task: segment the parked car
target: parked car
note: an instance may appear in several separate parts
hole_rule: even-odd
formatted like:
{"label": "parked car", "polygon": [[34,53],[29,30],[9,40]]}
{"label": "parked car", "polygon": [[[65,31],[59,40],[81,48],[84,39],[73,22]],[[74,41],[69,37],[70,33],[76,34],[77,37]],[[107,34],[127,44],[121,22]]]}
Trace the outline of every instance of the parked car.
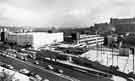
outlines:
{"label": "parked car", "polygon": [[7,65],[7,68],[9,69],[13,69],[15,68],[11,65]]}
{"label": "parked car", "polygon": [[9,69],[13,69],[15,68],[11,65],[6,64],[2,64],[1,66],[6,68]]}
{"label": "parked car", "polygon": [[28,76],[32,76],[33,78],[36,74],[37,73],[31,72],[30,71],[27,75]]}
{"label": "parked car", "polygon": [[63,74],[61,73],[65,72],[61,69],[54,69],[55,72]]}
{"label": "parked car", "polygon": [[42,80],[42,77],[40,75],[36,74],[35,77],[37,79],[40,81]]}
{"label": "parked car", "polygon": [[41,81],[50,81],[48,79],[44,79]]}
{"label": "parked car", "polygon": [[39,61],[35,61],[34,64],[39,64]]}
{"label": "parked car", "polygon": [[24,68],[25,69],[20,69],[20,71],[18,72],[25,74],[29,74],[30,72],[30,71]]}
{"label": "parked car", "polygon": [[46,69],[53,70],[54,70],[54,67],[52,65],[48,65],[46,68]]}

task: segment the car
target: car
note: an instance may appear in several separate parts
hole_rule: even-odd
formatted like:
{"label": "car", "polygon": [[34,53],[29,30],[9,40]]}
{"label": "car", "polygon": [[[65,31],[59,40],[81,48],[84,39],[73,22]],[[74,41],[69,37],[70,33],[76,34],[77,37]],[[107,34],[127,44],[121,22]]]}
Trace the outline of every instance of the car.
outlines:
{"label": "car", "polygon": [[54,69],[55,72],[63,74],[61,73],[65,72],[61,69]]}
{"label": "car", "polygon": [[31,72],[30,71],[27,75],[28,76],[32,76],[33,78],[36,74],[37,73]]}
{"label": "car", "polygon": [[16,57],[16,54],[12,53],[8,54],[13,57]]}
{"label": "car", "polygon": [[11,65],[6,64],[2,64],[1,66],[6,68],[9,69],[13,69],[15,68]]}
{"label": "car", "polygon": [[1,53],[1,56],[6,57],[4,53]]}
{"label": "car", "polygon": [[27,61],[28,60],[27,57],[22,58],[23,61]]}
{"label": "car", "polygon": [[37,79],[40,81],[42,80],[42,77],[40,75],[36,74],[35,77]]}
{"label": "car", "polygon": [[9,57],[9,55],[7,54],[4,56]]}
{"label": "car", "polygon": [[48,79],[44,79],[41,81],[50,81]]}
{"label": "car", "polygon": [[54,67],[51,65],[47,65],[46,69],[53,70],[54,70]]}
{"label": "car", "polygon": [[6,54],[4,53],[1,54],[4,56],[6,56]]}
{"label": "car", "polygon": [[25,69],[20,69],[20,71],[18,72],[25,74],[29,74],[30,72],[30,71],[24,68]]}
{"label": "car", "polygon": [[18,56],[14,54],[11,56],[15,57]]}
{"label": "car", "polygon": [[5,63],[1,63],[0,66],[5,67]]}
{"label": "car", "polygon": [[15,68],[11,65],[7,65],[8,69],[13,69]]}
{"label": "car", "polygon": [[39,64],[39,61],[35,61],[34,64]]}

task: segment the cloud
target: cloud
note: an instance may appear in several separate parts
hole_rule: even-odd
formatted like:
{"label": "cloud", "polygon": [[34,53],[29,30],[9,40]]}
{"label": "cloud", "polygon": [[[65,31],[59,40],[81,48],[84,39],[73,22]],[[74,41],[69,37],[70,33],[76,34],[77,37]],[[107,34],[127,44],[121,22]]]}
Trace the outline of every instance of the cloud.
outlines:
{"label": "cloud", "polygon": [[0,10],[0,20],[3,21],[3,19],[8,19],[4,21],[4,23],[2,22],[1,24],[7,24],[11,25],[9,24],[13,25],[11,24],[17,25],[19,25],[28,26],[26,25],[31,26],[43,26],[47,23],[48,23],[49,20],[51,16],[47,16],[52,14],[47,12],[45,14],[43,13],[39,13],[35,11],[30,10],[28,9],[20,8],[7,4],[2,4]]}
{"label": "cloud", "polygon": [[80,27],[89,26],[97,22],[108,22],[111,17],[134,17],[135,11],[134,12],[135,5],[134,7],[135,1],[133,0],[91,0],[1,0],[0,3],[0,24],[7,24],[24,25],[48,27],[48,26],[67,27],[74,27],[76,26]]}

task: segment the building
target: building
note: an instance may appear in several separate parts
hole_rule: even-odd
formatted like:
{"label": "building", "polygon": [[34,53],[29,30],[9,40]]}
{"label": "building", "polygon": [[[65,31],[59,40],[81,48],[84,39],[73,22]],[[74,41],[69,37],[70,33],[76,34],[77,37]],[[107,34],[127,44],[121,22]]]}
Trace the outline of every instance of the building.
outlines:
{"label": "building", "polygon": [[116,28],[112,25],[108,23],[97,23],[99,24],[95,24],[94,27],[97,32],[106,33],[104,32],[116,31],[114,29]]}
{"label": "building", "polygon": [[113,25],[118,24],[135,24],[135,18],[120,18],[122,19],[118,18],[111,18],[110,20],[110,24],[115,24]]}
{"label": "building", "polygon": [[98,35],[94,35],[84,34],[80,34],[79,32],[75,32],[73,33],[72,33],[70,38],[72,39],[72,44],[78,45],[82,45],[87,46],[85,45],[89,46],[93,46],[103,44],[104,39],[105,38]]}
{"label": "building", "polygon": [[5,41],[7,39],[5,39],[7,35],[7,33],[5,32],[9,31],[5,28],[0,28],[0,37],[1,41]]}
{"label": "building", "polygon": [[114,27],[115,26],[117,34],[118,33],[122,33],[131,32],[135,32],[135,18],[125,18],[121,19],[117,18],[111,18],[110,21],[110,25],[111,23]]}
{"label": "building", "polygon": [[104,33],[108,32],[113,31],[117,33],[124,33],[131,32],[135,32],[135,18],[111,18],[109,23],[98,23],[94,25],[94,27],[97,32]]}
{"label": "building", "polygon": [[23,33],[15,33],[9,32],[7,36],[6,41],[7,42],[11,44],[15,44],[21,46],[30,46],[36,49],[44,46],[45,45],[52,44],[60,42],[64,41],[63,40],[63,33],[62,32],[56,33],[51,33],[41,32],[37,32]]}
{"label": "building", "polygon": [[98,35],[91,35],[84,34],[80,35],[79,41],[78,39],[77,42],[79,44],[85,44],[90,46],[94,46],[103,44],[104,40],[104,37],[102,37]]}
{"label": "building", "polygon": [[114,25],[116,29],[117,34],[118,33],[124,33],[131,32],[135,32],[135,24],[116,24]]}

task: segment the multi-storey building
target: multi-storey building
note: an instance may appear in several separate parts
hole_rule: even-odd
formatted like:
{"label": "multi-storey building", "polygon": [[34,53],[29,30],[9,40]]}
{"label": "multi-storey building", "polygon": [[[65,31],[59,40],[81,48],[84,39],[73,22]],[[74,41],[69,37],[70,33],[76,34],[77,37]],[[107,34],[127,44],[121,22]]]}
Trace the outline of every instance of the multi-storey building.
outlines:
{"label": "multi-storey building", "polygon": [[104,37],[102,37],[99,35],[93,35],[85,34],[81,34],[77,32],[78,33],[75,33],[71,34],[72,40],[73,40],[73,44],[80,45],[84,45],[93,46],[103,44],[104,40]]}
{"label": "multi-storey building", "polygon": [[117,18],[111,18],[110,20],[110,24],[111,24],[116,28],[116,32],[119,33],[133,32],[135,32],[135,18],[125,18],[121,19]]}

